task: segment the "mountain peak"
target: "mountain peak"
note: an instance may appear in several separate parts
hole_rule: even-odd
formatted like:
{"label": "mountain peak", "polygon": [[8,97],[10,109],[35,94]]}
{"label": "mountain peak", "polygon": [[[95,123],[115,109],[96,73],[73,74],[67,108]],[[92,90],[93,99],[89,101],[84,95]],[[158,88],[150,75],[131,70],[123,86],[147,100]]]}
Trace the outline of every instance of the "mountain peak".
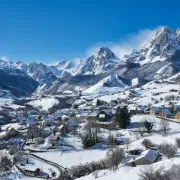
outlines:
{"label": "mountain peak", "polygon": [[176,50],[180,49],[180,46],[176,32],[172,28],[165,26],[156,30],[154,34],[148,41],[141,49],[140,52],[148,58],[151,59],[156,57],[159,56],[160,58],[164,57],[168,58],[167,57],[172,55],[174,54]]}
{"label": "mountain peak", "polygon": [[99,56],[103,56],[108,59],[114,59],[119,60],[119,58],[107,47],[101,47],[98,52],[97,55]]}

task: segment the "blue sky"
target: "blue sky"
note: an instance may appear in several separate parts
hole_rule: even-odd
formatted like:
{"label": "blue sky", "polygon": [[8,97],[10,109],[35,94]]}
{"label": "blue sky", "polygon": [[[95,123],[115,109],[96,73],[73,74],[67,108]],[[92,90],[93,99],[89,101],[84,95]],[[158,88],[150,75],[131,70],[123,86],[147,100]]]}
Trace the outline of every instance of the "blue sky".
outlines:
{"label": "blue sky", "polygon": [[0,0],[0,53],[0,57],[6,57],[7,59],[12,61],[19,60],[27,62],[34,61],[41,61],[47,63],[52,63],[61,60],[71,60],[75,58],[84,58],[90,54],[93,49],[101,45],[113,46],[117,54],[120,49],[116,48],[116,46],[124,46],[122,49],[135,46],[137,38],[142,39],[152,30],[161,25],[165,25],[170,26],[174,29],[180,27],[179,23],[180,12],[179,10],[180,2],[176,1],[156,0],[147,1],[141,0],[60,0]]}

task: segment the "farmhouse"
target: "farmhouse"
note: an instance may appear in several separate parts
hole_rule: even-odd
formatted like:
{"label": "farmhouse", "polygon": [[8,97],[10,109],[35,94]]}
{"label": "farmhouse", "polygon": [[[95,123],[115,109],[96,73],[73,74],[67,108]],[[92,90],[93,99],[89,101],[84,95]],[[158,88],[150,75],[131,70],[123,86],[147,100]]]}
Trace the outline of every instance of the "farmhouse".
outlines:
{"label": "farmhouse", "polygon": [[98,119],[98,115],[100,113],[97,111],[95,111],[89,114],[88,115],[88,120],[97,120]]}
{"label": "farmhouse", "polygon": [[36,176],[40,173],[40,169],[35,167],[27,166],[24,168],[24,173],[31,176]]}
{"label": "farmhouse", "polygon": [[159,113],[159,116],[165,118],[172,118],[173,116],[172,112],[168,109],[161,109]]}
{"label": "farmhouse", "polygon": [[99,115],[99,121],[106,121],[110,119],[111,117],[112,119],[112,113],[111,112],[107,110],[104,110],[100,112]]}
{"label": "farmhouse", "polygon": [[175,105],[174,108],[174,112],[180,111],[180,105]]}
{"label": "farmhouse", "polygon": [[128,106],[129,112],[132,116],[133,115],[137,114],[137,107],[131,104],[131,105]]}
{"label": "farmhouse", "polygon": [[160,109],[161,108],[156,107],[152,107],[150,111],[150,115],[157,116],[155,115],[159,115]]}
{"label": "farmhouse", "polygon": [[130,160],[128,163],[129,166],[133,166],[140,165],[150,164],[155,162],[158,156],[158,151],[155,151],[150,149],[148,150],[147,150],[141,153],[142,154],[133,160]]}
{"label": "farmhouse", "polygon": [[177,111],[174,116],[175,119],[179,119],[180,121],[180,111]]}

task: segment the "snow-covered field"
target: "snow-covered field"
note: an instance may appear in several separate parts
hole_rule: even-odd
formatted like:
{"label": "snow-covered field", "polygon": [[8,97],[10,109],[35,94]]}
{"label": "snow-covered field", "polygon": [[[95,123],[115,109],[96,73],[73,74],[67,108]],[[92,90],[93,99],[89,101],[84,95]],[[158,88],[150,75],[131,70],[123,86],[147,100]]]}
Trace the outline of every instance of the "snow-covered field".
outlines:
{"label": "snow-covered field", "polygon": [[65,167],[69,167],[68,168],[75,165],[85,164],[85,163],[93,161],[97,161],[104,158],[106,154],[106,151],[104,150],[84,150],[82,151],[76,151],[64,152],[64,153],[56,151],[56,152],[37,153],[35,154],[41,157],[59,164]]}
{"label": "snow-covered field", "polygon": [[[108,94],[97,98],[93,100],[94,105],[98,99],[103,100],[109,103],[112,100],[122,99],[129,100],[132,102],[136,103],[138,105],[144,105],[153,104],[153,106],[159,107],[157,106],[167,105],[169,101],[166,100],[166,97],[170,96],[174,96],[174,99],[170,100],[173,101],[175,103],[179,103],[179,99],[177,98],[179,94],[178,90],[180,90],[180,85],[177,84],[177,83],[170,81],[170,79],[167,81],[153,81],[148,83],[138,88],[131,89],[134,91],[128,90],[119,93],[108,95]],[[131,92],[133,92],[133,97],[130,96]]]}
{"label": "snow-covered field", "polygon": [[59,101],[53,97],[45,97],[47,98],[43,98],[36,100],[34,100],[28,103],[28,104],[33,106],[34,107],[40,107],[41,109],[46,111],[47,110],[53,106],[54,105],[59,103]]}

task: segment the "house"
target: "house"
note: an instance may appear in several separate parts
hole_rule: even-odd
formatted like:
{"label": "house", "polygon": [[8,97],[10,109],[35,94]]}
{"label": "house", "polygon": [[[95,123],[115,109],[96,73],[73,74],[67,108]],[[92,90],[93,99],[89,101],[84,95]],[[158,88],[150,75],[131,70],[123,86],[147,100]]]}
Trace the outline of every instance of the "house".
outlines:
{"label": "house", "polygon": [[163,118],[173,118],[173,116],[172,112],[168,109],[164,108],[165,109],[161,109],[159,113],[159,116]]}
{"label": "house", "polygon": [[177,111],[180,111],[180,105],[175,105],[174,108],[173,112],[174,110],[175,114]]}
{"label": "house", "polygon": [[86,120],[88,116],[88,112],[84,112],[80,114],[80,121],[82,121]]}
{"label": "house", "polygon": [[72,130],[76,128],[77,126],[78,128],[78,126],[77,122],[73,121],[69,121],[71,122],[68,122],[68,126],[70,130]]}
{"label": "house", "polygon": [[91,105],[87,106],[79,107],[80,110],[87,111],[91,111],[93,108],[93,106],[89,106]]}
{"label": "house", "polygon": [[179,119],[180,121],[180,111],[177,111],[174,116],[175,119]]}
{"label": "house", "polygon": [[99,121],[106,121],[112,118],[112,112],[107,110],[103,110],[102,112],[101,110],[98,116]]}
{"label": "house", "polygon": [[131,104],[131,105],[128,106],[129,112],[132,116],[133,115],[137,114],[137,107]]}
{"label": "house", "polygon": [[95,111],[91,112],[89,115],[88,113],[87,120],[97,120],[98,119],[99,111]]}
{"label": "house", "polygon": [[159,115],[160,109],[161,108],[156,107],[152,107],[150,111],[150,115],[156,116]]}
{"label": "house", "polygon": [[40,172],[40,168],[37,168],[33,166],[25,166],[27,167],[23,167],[25,168],[23,169],[25,174],[32,176],[37,176]]}
{"label": "house", "polygon": [[137,111],[137,113],[142,114],[144,114],[144,112],[147,107],[148,106],[138,106]]}
{"label": "house", "polygon": [[149,149],[147,150],[142,152],[141,155],[129,161],[128,160],[128,164],[129,166],[144,165],[151,164],[155,162],[157,160],[158,156],[158,151],[155,151],[151,149]]}
{"label": "house", "polygon": [[144,111],[144,114],[150,114],[151,107],[150,109],[150,107],[146,107]]}

